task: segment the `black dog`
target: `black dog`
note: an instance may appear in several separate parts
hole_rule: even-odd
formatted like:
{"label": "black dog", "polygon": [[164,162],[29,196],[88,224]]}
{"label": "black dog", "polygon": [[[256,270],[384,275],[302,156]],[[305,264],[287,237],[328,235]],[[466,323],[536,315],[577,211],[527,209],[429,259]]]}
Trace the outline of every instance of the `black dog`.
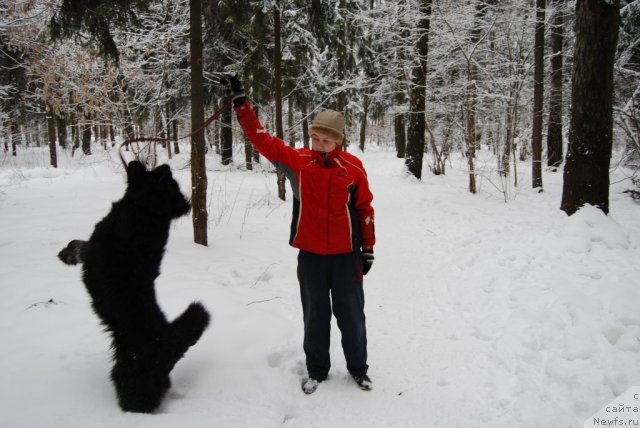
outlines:
{"label": "black dog", "polygon": [[169,167],[164,165],[148,172],[141,162],[133,161],[128,165],[127,176],[128,186],[122,199],[114,203],[109,214],[96,225],[89,241],[74,240],[57,255],[66,264],[83,263],[83,280],[91,297],[93,309],[113,337],[114,363],[111,375],[122,411],[151,412],[157,408],[170,385],[169,374],[178,360],[183,357],[188,348],[196,343],[209,323],[209,314],[200,303],[192,303],[174,322],[168,322],[157,303],[154,286],[168,237],[171,220],[187,214],[191,208],[173,177]]}

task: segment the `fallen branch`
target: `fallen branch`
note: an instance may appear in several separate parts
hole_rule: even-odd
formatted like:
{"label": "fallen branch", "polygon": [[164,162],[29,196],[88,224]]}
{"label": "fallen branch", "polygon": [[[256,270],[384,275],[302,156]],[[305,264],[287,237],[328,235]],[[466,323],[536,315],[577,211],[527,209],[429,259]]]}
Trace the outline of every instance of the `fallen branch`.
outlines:
{"label": "fallen branch", "polygon": [[60,304],[64,304],[64,302],[54,300],[53,298],[52,298],[47,301],[38,302],[31,305],[24,310],[26,310],[30,309],[34,307],[43,306],[47,308],[52,305]]}
{"label": "fallen branch", "polygon": [[265,275],[269,268],[279,263],[280,262],[274,262],[267,266],[265,269],[259,276],[256,280],[250,287],[251,288],[253,288],[262,278]]}
{"label": "fallen branch", "polygon": [[255,303],[261,303],[268,302],[274,300],[282,298],[278,296],[275,297],[270,299],[255,301],[253,301],[245,305],[247,306],[251,305]]}

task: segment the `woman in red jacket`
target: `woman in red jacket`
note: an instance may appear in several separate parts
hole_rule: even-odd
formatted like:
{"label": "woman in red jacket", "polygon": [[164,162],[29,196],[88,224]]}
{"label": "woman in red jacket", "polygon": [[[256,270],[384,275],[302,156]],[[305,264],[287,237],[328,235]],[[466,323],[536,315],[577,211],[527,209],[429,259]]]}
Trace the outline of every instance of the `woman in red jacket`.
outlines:
{"label": "woman in red jacket", "polygon": [[345,120],[341,113],[331,110],[324,110],[317,115],[309,126],[313,149],[295,149],[265,131],[245,96],[241,82],[229,75],[226,80],[234,95],[234,109],[245,134],[258,151],[284,171],[290,181],[294,196],[290,244],[299,249],[297,270],[304,317],[304,346],[308,376],[301,385],[306,394],[314,393],[320,381],[326,380],[330,367],[329,353],[331,316],[332,310],[342,334],[342,345],[349,372],[362,390],[372,390],[372,383],[367,374],[367,347],[362,276],[368,272],[373,262],[373,248],[375,243],[373,199],[363,165],[357,157],[341,150],[344,139]]}

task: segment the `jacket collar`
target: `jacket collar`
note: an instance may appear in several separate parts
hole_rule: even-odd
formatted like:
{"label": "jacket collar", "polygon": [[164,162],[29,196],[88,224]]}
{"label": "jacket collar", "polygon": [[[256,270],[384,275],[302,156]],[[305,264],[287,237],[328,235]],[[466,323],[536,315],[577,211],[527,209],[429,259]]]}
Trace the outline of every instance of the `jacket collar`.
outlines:
{"label": "jacket collar", "polygon": [[321,164],[326,167],[331,167],[333,159],[337,157],[342,150],[339,144],[333,151],[326,153],[316,151],[312,151],[312,158],[317,161]]}

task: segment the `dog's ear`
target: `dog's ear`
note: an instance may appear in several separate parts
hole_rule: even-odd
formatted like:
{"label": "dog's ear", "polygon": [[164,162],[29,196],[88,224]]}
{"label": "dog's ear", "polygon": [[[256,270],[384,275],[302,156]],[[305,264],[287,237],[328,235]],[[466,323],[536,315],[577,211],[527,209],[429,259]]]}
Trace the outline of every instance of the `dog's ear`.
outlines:
{"label": "dog's ear", "polygon": [[127,180],[129,184],[135,184],[140,181],[140,180],[144,175],[147,171],[145,166],[141,162],[137,161],[131,161],[127,168]]}
{"label": "dog's ear", "polygon": [[159,176],[157,177],[164,178],[172,178],[172,175],[171,170],[169,166],[165,164],[163,164],[155,169],[153,172]]}

